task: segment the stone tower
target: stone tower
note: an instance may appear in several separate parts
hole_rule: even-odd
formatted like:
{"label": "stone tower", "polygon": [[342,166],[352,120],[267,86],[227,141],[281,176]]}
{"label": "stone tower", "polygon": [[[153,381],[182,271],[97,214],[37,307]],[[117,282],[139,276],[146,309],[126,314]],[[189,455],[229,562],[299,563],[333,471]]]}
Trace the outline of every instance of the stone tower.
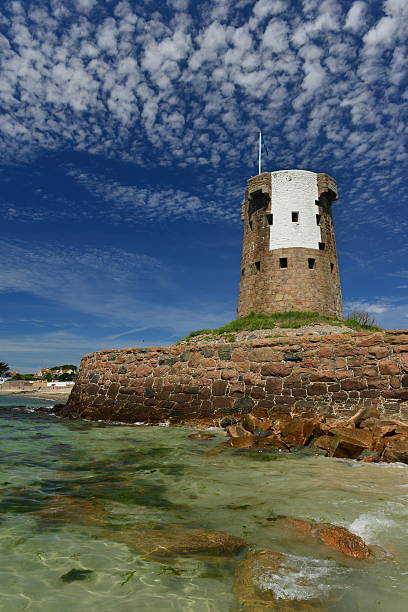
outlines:
{"label": "stone tower", "polygon": [[263,314],[287,311],[312,311],[339,318],[343,318],[341,293],[332,214],[332,202],[337,199],[337,187],[334,179],[325,174],[301,170],[286,170],[273,172],[265,172],[248,180],[246,193],[242,208],[242,217],[244,229],[238,312],[239,318],[252,312]]}

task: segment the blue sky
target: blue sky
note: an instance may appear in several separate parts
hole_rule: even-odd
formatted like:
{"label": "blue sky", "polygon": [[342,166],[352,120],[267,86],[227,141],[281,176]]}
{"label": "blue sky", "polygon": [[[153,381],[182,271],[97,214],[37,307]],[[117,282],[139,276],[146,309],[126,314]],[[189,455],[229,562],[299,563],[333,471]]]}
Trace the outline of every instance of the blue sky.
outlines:
{"label": "blue sky", "polygon": [[341,199],[335,205],[335,224],[345,308],[367,309],[385,328],[408,327],[408,227],[406,177],[406,144],[408,3],[404,0],[219,0],[196,3],[188,0],[147,1],[103,0],[3,0],[0,7],[0,358],[22,372],[59,363],[78,363],[82,354],[102,348],[167,344],[194,329],[218,326],[235,317],[241,250],[240,206],[247,178],[257,173],[257,134],[261,126],[270,151],[264,170],[298,168],[328,173],[337,179]]}

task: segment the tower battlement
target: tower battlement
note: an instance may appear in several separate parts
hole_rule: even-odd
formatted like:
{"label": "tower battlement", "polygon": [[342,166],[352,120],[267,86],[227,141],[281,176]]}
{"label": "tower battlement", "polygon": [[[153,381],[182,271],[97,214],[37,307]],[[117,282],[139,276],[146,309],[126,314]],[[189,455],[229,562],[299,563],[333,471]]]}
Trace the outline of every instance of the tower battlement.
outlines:
{"label": "tower battlement", "polygon": [[242,217],[244,228],[238,316],[244,316],[252,312],[267,314],[285,311],[316,311],[325,315],[342,318],[342,302],[332,214],[332,202],[337,199],[337,182],[327,174],[300,170],[283,170],[275,172],[265,172],[249,179],[242,208]]}

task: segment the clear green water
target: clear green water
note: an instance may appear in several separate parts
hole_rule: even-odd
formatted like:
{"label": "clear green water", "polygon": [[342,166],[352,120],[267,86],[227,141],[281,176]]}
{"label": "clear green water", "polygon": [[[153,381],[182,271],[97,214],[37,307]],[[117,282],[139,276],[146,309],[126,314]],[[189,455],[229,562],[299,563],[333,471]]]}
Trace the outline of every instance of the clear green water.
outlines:
{"label": "clear green water", "polygon": [[[0,610],[6,612],[29,610],[33,612],[129,612],[170,610],[188,612],[226,612],[240,609],[232,593],[236,559],[172,558],[146,561],[123,544],[102,536],[98,527],[72,523],[39,521],[34,514],[56,494],[98,500],[108,509],[110,525],[127,529],[165,523],[222,530],[245,539],[250,544],[289,554],[286,562],[296,570],[288,576],[264,576],[264,582],[283,597],[295,599],[322,597],[331,612],[368,611],[406,612],[408,605],[408,525],[407,518],[408,468],[400,465],[369,465],[317,457],[273,456],[263,453],[227,450],[215,456],[205,454],[223,439],[221,434],[209,441],[189,440],[187,428],[144,428],[68,422],[52,417],[39,417],[22,410],[9,410],[3,407],[21,403],[46,405],[49,401],[7,398],[3,396],[0,402]],[[279,530],[271,519],[278,514],[343,525],[386,550],[392,557],[368,562],[350,561]],[[93,570],[86,580],[64,583],[60,577],[72,569]]]}

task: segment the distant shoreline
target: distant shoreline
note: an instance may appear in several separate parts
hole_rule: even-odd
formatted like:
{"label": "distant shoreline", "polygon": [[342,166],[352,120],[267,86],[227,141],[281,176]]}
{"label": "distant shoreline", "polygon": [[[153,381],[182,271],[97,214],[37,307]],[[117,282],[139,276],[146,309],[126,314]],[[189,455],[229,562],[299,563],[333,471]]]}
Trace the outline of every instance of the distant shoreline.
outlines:
{"label": "distant shoreline", "polygon": [[71,387],[69,390],[64,389],[60,391],[56,391],[54,388],[52,391],[40,390],[42,391],[33,390],[29,391],[27,390],[23,391],[19,390],[9,390],[11,389],[4,390],[0,388],[0,396],[12,395],[14,396],[19,395],[23,397],[34,397],[43,399],[47,399],[59,401],[61,403],[66,403],[68,399],[72,389]]}

